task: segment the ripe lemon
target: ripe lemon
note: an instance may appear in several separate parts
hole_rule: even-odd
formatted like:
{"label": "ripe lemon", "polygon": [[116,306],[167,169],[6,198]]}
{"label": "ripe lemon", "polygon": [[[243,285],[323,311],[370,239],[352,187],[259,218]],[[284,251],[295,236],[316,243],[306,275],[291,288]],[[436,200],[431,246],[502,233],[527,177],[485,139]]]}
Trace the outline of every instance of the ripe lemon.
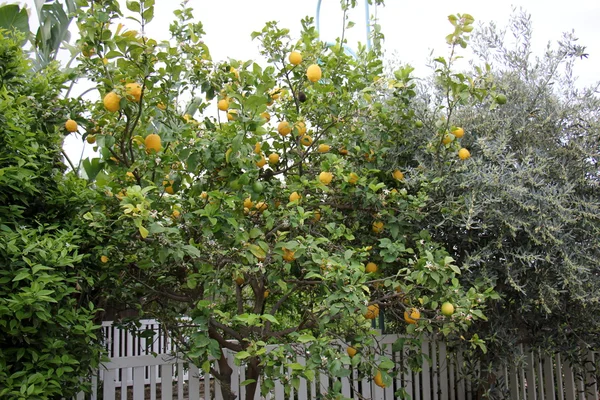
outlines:
{"label": "ripe lemon", "polygon": [[228,121],[232,121],[236,119],[237,117],[237,110],[229,110],[227,114],[227,119]]}
{"label": "ripe lemon", "polygon": [[180,215],[180,211],[176,210],[173,210],[172,215],[173,218],[178,218]]}
{"label": "ripe lemon", "polygon": [[110,112],[115,112],[119,110],[120,108],[120,102],[121,98],[117,93],[113,92],[110,92],[104,97],[103,102],[105,109],[109,111]]}
{"label": "ripe lemon", "polygon": [[385,388],[386,386],[384,382],[383,381],[382,375],[380,370],[378,370],[374,378],[374,381],[376,385],[382,388]]}
{"label": "ripe lemon", "polygon": [[346,350],[347,354],[351,357],[354,357],[357,353],[357,349],[351,346],[348,346]]}
{"label": "ripe lemon", "polygon": [[90,144],[94,144],[96,141],[96,136],[94,135],[89,135],[86,137],[86,141]]}
{"label": "ripe lemon", "polygon": [[400,170],[396,170],[394,171],[393,172],[393,178],[397,180],[398,181],[402,181],[404,178],[404,174]]}
{"label": "ripe lemon", "polygon": [[371,304],[373,305],[369,305],[367,311],[364,315],[365,319],[375,319],[379,314],[379,305],[377,304]]}
{"label": "ripe lemon", "polygon": [[445,316],[452,316],[455,310],[453,304],[449,302],[446,302],[442,304],[441,309],[441,313]]}
{"label": "ripe lemon", "polygon": [[249,197],[244,200],[243,205],[244,207],[249,209],[253,208],[254,204],[251,200],[251,198]]}
{"label": "ripe lemon", "polygon": [[156,151],[154,152],[159,152],[161,149],[161,139],[159,135],[155,134],[151,134],[146,137],[144,141],[145,145],[147,151],[152,150]]}
{"label": "ripe lemon", "polygon": [[314,64],[311,64],[307,69],[306,75],[309,81],[314,82],[312,83],[316,82],[321,79],[322,75],[322,73],[321,69],[318,65]]}
{"label": "ripe lemon", "polygon": [[291,262],[295,260],[295,252],[291,250],[284,248],[282,249],[284,253],[283,255],[283,259],[288,262]]}
{"label": "ripe lemon", "polygon": [[269,122],[271,117],[270,118],[270,114],[268,112],[264,112],[259,115],[267,121],[265,122]]}
{"label": "ripe lemon", "polygon": [[320,221],[320,220],[322,216],[320,210],[315,210],[313,213],[313,221],[316,222]]}
{"label": "ripe lemon", "polygon": [[290,63],[295,66],[296,65],[300,64],[302,61],[302,57],[301,53],[294,51],[292,51],[289,56],[288,58]]}
{"label": "ripe lemon", "polygon": [[319,181],[325,185],[329,185],[331,183],[333,176],[334,175],[330,172],[324,172],[326,171],[319,173]]}
{"label": "ripe lemon", "polygon": [[222,111],[227,111],[229,108],[229,101],[226,99],[222,99],[218,101],[218,109]]}
{"label": "ripe lemon", "polygon": [[139,103],[141,98],[142,92],[142,87],[137,83],[129,83],[127,84],[126,85],[126,90],[127,96],[133,98],[134,101]]}
{"label": "ripe lemon", "polygon": [[71,119],[68,119],[65,124],[65,127],[68,132],[76,132],[78,128],[77,122]]}
{"label": "ripe lemon", "polygon": [[280,134],[280,135],[284,136],[288,135],[291,131],[292,129],[288,121],[281,121],[278,125],[278,131]]}
{"label": "ripe lemon", "polygon": [[446,145],[452,142],[454,136],[452,135],[446,134],[442,140],[442,142],[445,146]]}
{"label": "ripe lemon", "polygon": [[458,127],[452,131],[452,134],[457,138],[462,138],[464,135],[464,129],[460,127]]}
{"label": "ripe lemon", "polygon": [[298,136],[301,136],[305,134],[307,129],[305,123],[302,121],[298,121],[295,125],[296,128],[298,132]]}
{"label": "ripe lemon", "polygon": [[276,153],[271,153],[268,157],[269,163],[272,164],[276,164],[279,162],[280,158],[280,156]]}
{"label": "ripe lemon", "polygon": [[464,148],[461,148],[458,153],[458,155],[461,160],[465,160],[469,158],[470,158],[471,155],[468,149]]}
{"label": "ripe lemon", "polygon": [[297,200],[301,199],[301,195],[296,192],[296,191],[291,194],[290,193],[289,200],[290,202],[299,201]]}
{"label": "ripe lemon", "polygon": [[313,140],[311,136],[307,135],[303,135],[302,137],[301,135],[300,141],[303,146],[309,146],[312,144]]}
{"label": "ripe lemon", "polygon": [[157,104],[157,107],[162,111],[166,110],[167,106],[163,103],[161,102]]}
{"label": "ripe lemon", "polygon": [[200,198],[204,199],[205,201],[208,197],[208,193],[204,191],[200,194]]}
{"label": "ripe lemon", "polygon": [[331,147],[330,145],[324,144],[320,144],[318,147],[318,152],[321,153],[326,153],[330,151]]}
{"label": "ripe lemon", "polygon": [[352,172],[351,174],[350,172],[348,179],[348,183],[354,185],[358,182],[359,178],[359,177],[356,173]]}
{"label": "ripe lemon", "polygon": [[263,212],[264,211],[268,208],[268,204],[264,202],[261,201],[261,202],[256,203],[256,208],[259,212]]}
{"label": "ripe lemon", "polygon": [[381,221],[374,221],[372,225],[372,231],[377,234],[382,232],[384,229],[384,223]]}
{"label": "ripe lemon", "polygon": [[348,150],[344,148],[342,148],[339,150],[339,154],[343,156],[349,155],[348,154]]}
{"label": "ripe lemon", "polygon": [[265,300],[269,295],[270,294],[269,290],[265,290],[263,296]]}
{"label": "ripe lemon", "polygon": [[101,262],[103,263],[107,263],[109,260],[107,256],[103,255],[100,258]]}
{"label": "ripe lemon", "polygon": [[368,262],[365,268],[365,272],[368,273],[375,273],[378,271],[378,267],[375,263],[371,262]]}
{"label": "ripe lemon", "polygon": [[172,186],[172,185],[174,181],[173,180],[167,181],[166,180],[162,182],[165,187],[165,192],[169,194],[174,194],[174,190]]}
{"label": "ripe lemon", "polygon": [[262,146],[261,142],[256,142],[254,148],[254,153],[257,154],[261,154],[262,152],[261,146]]}
{"label": "ripe lemon", "polygon": [[260,160],[256,162],[256,165],[260,168],[264,167],[266,164],[266,160],[264,156],[262,155],[261,154],[261,158]]}
{"label": "ripe lemon", "polygon": [[419,310],[415,308],[410,308],[410,314],[408,310],[407,309],[404,313],[404,319],[407,323],[412,324],[416,324],[417,322],[420,318],[420,312]]}

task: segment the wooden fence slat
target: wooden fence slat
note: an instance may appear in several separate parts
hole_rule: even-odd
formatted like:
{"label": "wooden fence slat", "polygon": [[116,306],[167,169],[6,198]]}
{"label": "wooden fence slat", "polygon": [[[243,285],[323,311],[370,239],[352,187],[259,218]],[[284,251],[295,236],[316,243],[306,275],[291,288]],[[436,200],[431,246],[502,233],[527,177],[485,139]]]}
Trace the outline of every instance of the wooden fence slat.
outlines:
{"label": "wooden fence slat", "polygon": [[543,360],[544,373],[545,397],[546,400],[556,400],[555,385],[553,366],[554,366],[554,360],[552,355],[546,355]]}
{"label": "wooden fence slat", "polygon": [[448,379],[448,361],[445,342],[440,342],[438,346],[439,351],[438,360],[438,370],[440,382],[440,400],[449,400]]}
{"label": "wooden fence slat", "polygon": [[510,372],[509,376],[510,382],[508,383],[510,390],[510,398],[514,400],[521,400],[522,398],[520,395],[517,370],[515,365],[511,362],[510,368]]}
{"label": "wooden fence slat", "polygon": [[158,370],[159,368],[154,365],[149,367],[150,393],[150,400],[156,400],[156,386],[157,382]]}
{"label": "wooden fence slat", "polygon": [[[304,378],[300,378],[300,384],[298,390],[298,398],[301,399],[308,399],[307,380]],[[305,358],[302,356],[297,356],[297,361],[300,365],[305,366],[306,364]]]}
{"label": "wooden fence slat", "polygon": [[465,380],[463,374],[463,359],[462,352],[458,352],[457,361],[455,372],[456,376],[455,378],[458,384],[457,391],[457,399],[459,400],[466,399],[466,389]]}
{"label": "wooden fence slat", "polygon": [[598,392],[598,386],[595,379],[594,371],[595,367],[594,358],[594,352],[587,350],[587,356],[585,366],[585,373],[586,380],[585,384],[586,396],[586,400],[597,400]]}
{"label": "wooden fence slat", "polygon": [[91,389],[92,387],[91,394],[91,400],[97,400],[98,398],[98,375],[94,374],[91,379]]}
{"label": "wooden fence slat", "polygon": [[319,373],[319,393],[323,394],[327,394],[329,390],[329,380],[328,376],[324,373]]}
{"label": "wooden fence slat", "polygon": [[366,399],[370,399],[372,395],[371,386],[371,382],[369,378],[365,376],[365,377],[362,378],[361,383],[361,395]]}
{"label": "wooden fence slat", "polygon": [[[133,378],[133,400],[144,400],[144,373],[145,367],[135,367],[132,374]],[[123,385],[122,384],[121,389],[122,393],[127,393],[127,386]]]}
{"label": "wooden fence slat", "polygon": [[[395,398],[394,397],[394,390],[393,383],[391,386],[387,386],[383,391],[384,391],[384,398],[389,399]],[[392,348],[392,344],[388,342],[383,349],[383,353],[387,358],[392,359],[393,359]]]}
{"label": "wooden fence slat", "polygon": [[423,359],[421,376],[422,398],[424,400],[431,400],[431,375],[430,371],[431,365],[428,359],[430,357],[429,344],[429,340],[422,340],[421,351],[423,355]]}
{"label": "wooden fence slat", "polygon": [[438,382],[439,372],[438,357],[437,353],[438,351],[438,347],[435,341],[431,339],[430,344],[431,367],[432,389],[432,400],[439,400],[439,389]]}
{"label": "wooden fence slat", "polygon": [[564,393],[563,371],[562,370],[562,361],[560,353],[555,353],[555,364],[556,384],[557,392],[556,390],[557,400],[565,400]]}
{"label": "wooden fence slat", "polygon": [[537,398],[541,400],[545,399],[544,375],[543,370],[543,357],[539,349],[533,352],[534,356],[536,371],[536,381],[535,383]]}
{"label": "wooden fence slat", "polygon": [[160,366],[161,372],[161,400],[172,400],[173,396],[172,393],[173,387],[172,383],[173,381],[172,368],[172,364],[164,364]]}
{"label": "wooden fence slat", "polygon": [[533,352],[530,348],[527,352],[526,357],[527,364],[526,368],[526,380],[527,396],[527,400],[537,400],[535,386],[535,362]]}
{"label": "wooden fence slat", "polygon": [[182,363],[181,361],[176,364],[177,368],[177,382],[178,392],[177,394],[178,400],[183,400],[184,396],[184,368],[183,361]]}
{"label": "wooden fence slat", "polygon": [[456,400],[457,381],[458,381],[455,375],[456,354],[452,353],[454,354],[449,355],[448,359],[447,363],[448,361],[449,369],[448,367],[449,382],[450,400]]}
{"label": "wooden fence slat", "polygon": [[[200,400],[200,372],[198,368],[194,365],[190,363],[188,373],[188,400]],[[211,398],[209,397],[203,397],[206,398]]]}
{"label": "wooden fence slat", "polygon": [[563,369],[562,371],[564,376],[565,384],[565,400],[576,400],[577,396],[576,395],[576,389],[575,385],[574,376],[571,366],[568,360],[564,360],[562,364],[563,364]]}
{"label": "wooden fence slat", "polygon": [[114,399],[115,397],[115,370],[106,370],[104,374],[104,378],[103,397],[105,399]]}

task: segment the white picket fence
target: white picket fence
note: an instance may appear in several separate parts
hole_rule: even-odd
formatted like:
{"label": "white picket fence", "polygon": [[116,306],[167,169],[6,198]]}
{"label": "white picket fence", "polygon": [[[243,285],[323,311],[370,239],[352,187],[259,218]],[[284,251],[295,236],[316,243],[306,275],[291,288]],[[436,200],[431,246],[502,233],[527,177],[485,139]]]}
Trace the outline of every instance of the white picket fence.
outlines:
{"label": "white picket fence", "polygon": [[[101,389],[103,399],[135,399],[222,400],[220,386],[207,374],[202,375],[198,368],[172,355],[176,350],[165,335],[161,341],[139,343],[139,339],[125,332],[117,332],[107,324],[112,331],[106,335],[108,348],[112,351],[110,362],[103,364],[99,374],[100,378],[93,381],[94,392],[89,398],[96,400]],[[460,354],[448,352],[444,343],[435,341],[423,341],[421,351],[425,356],[421,371],[415,372],[401,367],[406,361],[406,351],[392,352],[392,345],[399,337],[395,335],[383,335],[377,339],[384,355],[395,361],[399,371],[390,387],[384,389],[375,385],[370,378],[360,377],[355,369],[348,378],[334,378],[319,373],[314,381],[301,380],[297,390],[288,382],[277,381],[274,390],[265,398],[297,400],[320,399],[332,390],[338,380],[341,387],[341,393],[345,398],[358,399],[390,400],[398,398],[394,393],[402,389],[414,400],[480,400],[468,380],[464,378],[463,360]],[[507,367],[496,372],[497,382],[502,382],[506,392],[506,399],[517,400],[599,400],[598,387],[592,367],[598,360],[599,354],[588,353],[586,361],[586,371],[577,372],[557,354],[545,355],[532,351],[523,353],[526,363],[525,368]],[[241,383],[246,379],[244,368],[234,366],[235,353],[227,351],[226,356],[234,370],[232,378],[232,390],[241,399],[245,398],[245,387]],[[154,321],[144,321],[145,328],[157,325]],[[141,348],[147,348],[159,353],[156,357]],[[293,362],[304,363],[303,356],[298,356]],[[260,400],[260,386],[254,398]],[[85,396],[81,395],[77,398],[83,400]]]}

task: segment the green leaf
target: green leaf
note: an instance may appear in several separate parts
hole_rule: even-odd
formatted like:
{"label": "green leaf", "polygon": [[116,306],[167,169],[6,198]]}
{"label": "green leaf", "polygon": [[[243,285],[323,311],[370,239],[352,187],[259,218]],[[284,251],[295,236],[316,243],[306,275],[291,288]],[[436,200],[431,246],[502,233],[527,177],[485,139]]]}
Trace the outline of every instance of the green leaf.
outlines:
{"label": "green leaf", "polygon": [[140,5],[139,1],[131,0],[127,0],[126,3],[127,9],[133,12],[139,13],[141,8],[140,9]]}
{"label": "green leaf", "polygon": [[12,4],[0,6],[0,28],[8,30],[15,29],[21,32],[26,35],[28,35],[30,31],[28,19],[27,10],[24,8],[21,9],[18,5]]}
{"label": "green leaf", "polygon": [[148,236],[149,232],[145,227],[141,226],[139,228],[140,235],[145,239]]}
{"label": "green leaf", "polygon": [[242,360],[250,357],[251,356],[249,352],[245,351],[241,351],[235,354],[235,359]]}
{"label": "green leaf", "polygon": [[300,336],[299,336],[297,340],[301,343],[305,343],[309,342],[317,340],[316,339],[313,335],[309,334],[304,334]]}

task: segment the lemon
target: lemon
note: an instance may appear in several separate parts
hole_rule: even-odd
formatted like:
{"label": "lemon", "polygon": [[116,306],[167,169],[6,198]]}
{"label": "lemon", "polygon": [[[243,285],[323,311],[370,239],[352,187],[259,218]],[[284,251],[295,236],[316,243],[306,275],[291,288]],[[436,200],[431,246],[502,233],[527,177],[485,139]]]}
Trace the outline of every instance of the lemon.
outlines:
{"label": "lemon", "polygon": [[269,113],[268,112],[264,112],[259,115],[267,121],[265,122],[269,122],[271,117]]}
{"label": "lemon", "polygon": [[448,302],[444,302],[441,307],[441,313],[445,316],[450,316],[454,314],[455,309],[452,303]]}
{"label": "lemon", "polygon": [[90,144],[94,144],[96,141],[96,136],[94,135],[89,135],[86,137],[86,141]]}
{"label": "lemon", "polygon": [[368,262],[365,268],[365,272],[368,273],[375,273],[378,271],[378,267],[375,263],[371,262]]}
{"label": "lemon", "polygon": [[249,209],[253,208],[254,204],[251,200],[251,198],[249,197],[244,200],[243,205],[244,207]]}
{"label": "lemon", "polygon": [[296,192],[292,192],[294,193],[290,194],[289,199],[290,202],[299,201],[297,200],[301,199],[301,195]]}
{"label": "lemon", "polygon": [[462,138],[464,135],[464,129],[460,127],[456,127],[452,132],[456,138]]}
{"label": "lemon", "polygon": [[284,260],[288,262],[291,262],[295,260],[295,252],[291,250],[284,248],[282,248],[283,252],[284,252],[283,257]]}
{"label": "lemon", "polygon": [[163,111],[166,110],[167,106],[163,103],[161,102],[157,104],[157,106],[159,109]]}
{"label": "lemon", "polygon": [[351,357],[354,357],[357,353],[357,349],[351,346],[348,346],[346,350],[347,354]]}
{"label": "lemon", "polygon": [[311,136],[307,135],[304,135],[300,137],[300,141],[303,146],[309,146],[312,144],[313,140]]}
{"label": "lemon", "polygon": [[278,132],[283,136],[284,136],[288,135],[291,131],[292,129],[288,121],[281,121],[278,125]]}
{"label": "lemon", "polygon": [[442,140],[442,142],[445,146],[446,145],[450,143],[451,143],[454,137],[453,135],[446,134]]}
{"label": "lemon", "polygon": [[410,314],[408,309],[404,313],[404,319],[407,323],[412,324],[416,324],[417,322],[420,318],[420,312],[419,310],[415,308],[410,308]]}
{"label": "lemon", "polygon": [[352,172],[351,174],[350,172],[348,179],[348,183],[354,185],[358,182],[359,178],[359,177],[356,173]]}
{"label": "lemon", "polygon": [[393,175],[393,178],[398,181],[402,181],[404,178],[404,173],[399,170],[395,170],[392,175]]}
{"label": "lemon", "polygon": [[374,381],[376,385],[382,388],[385,388],[386,386],[384,382],[383,381],[382,375],[380,370],[378,370],[374,378]]}
{"label": "lemon", "polygon": [[142,88],[140,84],[136,83],[129,83],[127,84],[126,85],[126,92],[128,96],[128,97],[132,97],[134,101],[139,103],[141,98],[142,92]]}
{"label": "lemon", "polygon": [[321,79],[322,75],[322,72],[320,67],[316,64],[311,64],[307,69],[306,75],[309,81],[314,82],[312,83],[316,82]]}
{"label": "lemon", "polygon": [[77,122],[71,119],[68,119],[65,124],[65,127],[68,132],[76,132],[78,128]]}
{"label": "lemon", "polygon": [[379,305],[377,304],[371,304],[373,305],[369,305],[367,311],[364,315],[365,319],[375,319],[379,314]]}
{"label": "lemon", "polygon": [[292,51],[289,56],[288,58],[290,63],[291,64],[295,66],[301,63],[302,61],[302,54],[296,51]]}
{"label": "lemon", "polygon": [[110,92],[104,97],[103,102],[105,109],[109,111],[110,112],[115,112],[119,110],[120,108],[120,102],[121,98],[117,93],[113,92]]}
{"label": "lemon", "polygon": [[146,137],[144,141],[147,151],[152,150],[156,151],[154,152],[159,152],[161,149],[161,139],[159,135],[155,134],[151,134]]}
{"label": "lemon", "polygon": [[258,143],[255,143],[254,149],[254,153],[256,154],[260,154],[262,153],[262,149],[261,148],[262,144],[260,142],[256,142]]}
{"label": "lemon", "polygon": [[372,225],[372,231],[375,233],[381,233],[384,229],[384,223],[381,221],[374,221]]}
{"label": "lemon", "polygon": [[470,158],[471,155],[468,149],[464,148],[461,148],[458,153],[458,155],[461,160],[465,160],[469,158]]}
{"label": "lemon", "polygon": [[109,260],[107,256],[103,255],[100,258],[101,262],[103,263],[107,263]]}
{"label": "lemon", "polygon": [[267,203],[261,201],[261,202],[256,203],[256,209],[260,212],[261,212],[265,211],[268,207]]}
{"label": "lemon", "polygon": [[266,160],[264,156],[265,155],[261,155],[261,159],[255,163],[260,169],[266,165]]}
{"label": "lemon", "polygon": [[268,157],[269,163],[272,164],[276,164],[279,162],[280,158],[280,156],[276,153],[271,153]]}
{"label": "lemon", "polygon": [[174,218],[178,218],[180,215],[180,211],[176,210],[175,209],[172,213],[172,217]]}
{"label": "lemon", "polygon": [[326,172],[324,171],[319,174],[319,180],[322,184],[327,185],[328,185],[331,183],[333,176],[334,175],[330,172]]}
{"label": "lemon", "polygon": [[218,101],[218,109],[222,111],[227,111],[229,108],[229,101],[226,99],[222,99]]}
{"label": "lemon", "polygon": [[298,136],[301,136],[305,134],[307,129],[305,123],[302,121],[298,121],[295,125],[296,128],[298,132]]}
{"label": "lemon", "polygon": [[228,121],[232,121],[236,119],[237,117],[237,111],[235,110],[229,110],[227,114],[227,119]]}
{"label": "lemon", "polygon": [[320,144],[318,147],[318,152],[321,153],[326,153],[330,151],[331,147],[330,145],[324,144]]}

